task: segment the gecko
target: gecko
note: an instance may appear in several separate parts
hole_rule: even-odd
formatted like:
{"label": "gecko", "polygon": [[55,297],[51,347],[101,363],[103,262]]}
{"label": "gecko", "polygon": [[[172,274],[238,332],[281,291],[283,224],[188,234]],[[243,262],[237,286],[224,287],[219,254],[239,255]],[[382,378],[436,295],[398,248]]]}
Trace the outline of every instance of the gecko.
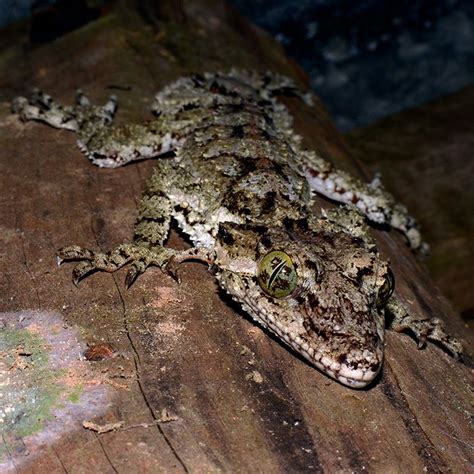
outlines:
{"label": "gecko", "polygon": [[[203,73],[180,78],[162,89],[156,96],[152,106],[153,118],[146,122],[114,126],[113,121],[117,108],[117,98],[112,95],[104,105],[93,105],[81,90],[76,93],[75,106],[62,106],[41,90],[35,89],[30,97],[16,97],[11,108],[24,121],[35,120],[76,133],[78,145],[92,163],[100,167],[113,168],[148,158],[156,158],[156,165],[147,183],[140,203],[132,241],[105,252],[69,245],[58,250],[59,262],[74,262],[73,283],[97,271],[112,272],[129,265],[125,281],[128,288],[147,269],[154,266],[179,281],[178,264],[190,260],[205,262],[211,267],[221,289],[230,296],[258,323],[328,376],[349,387],[364,388],[376,378],[383,364],[385,330],[411,331],[421,347],[430,339],[458,358],[463,350],[460,342],[447,334],[439,318],[427,319],[409,313],[394,292],[395,279],[387,260],[382,257],[369,230],[369,223],[382,224],[401,231],[412,250],[426,252],[416,220],[384,187],[378,176],[369,184],[336,167],[316,152],[303,147],[301,138],[293,131],[291,114],[278,97],[291,95],[311,106],[313,94],[299,89],[291,78],[276,73],[232,70],[225,73]],[[192,248],[178,251],[164,246],[173,222],[191,240]],[[313,201],[318,194],[339,205],[329,210],[314,213]]]}

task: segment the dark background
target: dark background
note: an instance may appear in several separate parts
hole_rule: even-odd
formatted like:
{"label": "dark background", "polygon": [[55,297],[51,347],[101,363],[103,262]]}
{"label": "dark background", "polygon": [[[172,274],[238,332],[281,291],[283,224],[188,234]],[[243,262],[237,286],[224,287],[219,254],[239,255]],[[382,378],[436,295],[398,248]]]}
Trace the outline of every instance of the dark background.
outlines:
{"label": "dark background", "polygon": [[[299,62],[310,76],[313,89],[320,95],[341,130],[348,131],[404,109],[446,95],[474,82],[474,2],[466,0],[443,0],[401,1],[373,0],[360,1],[344,0],[230,0],[234,7],[254,22],[273,34],[291,56]],[[98,17],[101,7],[114,2],[75,0],[0,0],[0,26],[32,15],[32,35],[35,42],[47,41]]]}

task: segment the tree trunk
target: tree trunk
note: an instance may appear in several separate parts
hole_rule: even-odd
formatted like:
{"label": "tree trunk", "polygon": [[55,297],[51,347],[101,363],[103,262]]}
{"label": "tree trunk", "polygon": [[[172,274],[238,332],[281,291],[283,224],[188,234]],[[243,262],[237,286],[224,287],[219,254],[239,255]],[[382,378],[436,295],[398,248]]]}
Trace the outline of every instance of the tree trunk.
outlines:
{"label": "tree trunk", "polygon": [[[112,170],[94,168],[76,147],[74,135],[35,123],[23,124],[9,112],[9,101],[18,94],[26,95],[31,86],[38,86],[62,103],[71,103],[76,88],[81,87],[96,104],[115,92],[119,97],[118,123],[149,118],[148,108],[155,93],[166,84],[189,73],[237,68],[271,69],[292,77],[304,87],[308,81],[299,67],[286,57],[278,44],[219,0],[182,1],[179,14],[141,18],[145,9],[130,10],[133,1],[49,44],[32,47],[21,30],[10,34],[0,58],[0,103],[1,277],[1,401],[3,446],[0,450],[0,469],[27,472],[206,472],[227,471],[250,472],[420,472],[469,471],[473,457],[468,443],[471,370],[432,345],[420,351],[409,336],[388,332],[384,370],[377,383],[365,390],[351,390],[325,377],[255,325],[220,293],[205,266],[194,263],[183,265],[181,286],[157,270],[148,271],[127,291],[124,286],[125,271],[114,274],[97,273],[73,287],[70,266],[56,267],[55,251],[71,243],[106,250],[131,239],[136,206],[144,184],[154,165],[151,160]],[[396,232],[374,231],[383,254],[390,259],[397,281],[397,291],[411,311],[443,318],[451,334],[463,338],[469,352],[473,342],[463,335],[464,323],[434,286],[426,272]],[[294,100],[287,100],[305,144],[342,167],[366,177],[320,103],[310,108]],[[187,245],[174,233],[168,245],[179,247]]]}

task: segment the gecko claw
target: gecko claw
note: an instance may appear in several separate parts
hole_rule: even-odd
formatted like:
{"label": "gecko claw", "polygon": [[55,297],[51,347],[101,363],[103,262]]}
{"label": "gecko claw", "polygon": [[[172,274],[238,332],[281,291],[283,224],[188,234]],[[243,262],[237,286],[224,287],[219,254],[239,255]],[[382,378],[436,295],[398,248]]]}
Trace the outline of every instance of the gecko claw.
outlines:
{"label": "gecko claw", "polygon": [[127,274],[125,280],[125,285],[128,290],[136,280],[140,273],[137,268],[133,267],[127,272]]}
{"label": "gecko claw", "polygon": [[80,263],[75,266],[72,273],[73,281],[74,285],[77,286],[80,281],[85,277],[97,270],[90,262],[86,261]]}
{"label": "gecko claw", "polygon": [[163,271],[164,272],[170,276],[179,284],[181,284],[181,278],[178,271],[178,267],[176,262],[173,256],[166,262],[162,269]]}
{"label": "gecko claw", "polygon": [[421,336],[417,342],[417,347],[418,349],[422,349],[426,346],[427,338],[426,336]]}

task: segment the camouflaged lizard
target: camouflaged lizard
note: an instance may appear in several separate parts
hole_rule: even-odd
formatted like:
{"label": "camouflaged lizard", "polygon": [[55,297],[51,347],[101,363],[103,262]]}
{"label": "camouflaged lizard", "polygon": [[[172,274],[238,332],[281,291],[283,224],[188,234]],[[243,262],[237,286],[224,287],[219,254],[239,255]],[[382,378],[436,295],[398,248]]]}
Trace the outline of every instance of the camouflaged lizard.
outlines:
{"label": "camouflaged lizard", "polygon": [[[311,104],[311,95],[302,93],[289,78],[270,73],[262,74],[234,70],[227,74],[209,73],[179,79],[157,94],[153,107],[155,118],[145,123],[118,127],[111,125],[118,103],[113,95],[104,106],[93,106],[81,91],[77,93],[75,106],[60,106],[49,96],[36,89],[30,99],[19,97],[14,100],[13,109],[24,120],[35,120],[76,132],[79,146],[95,165],[114,168],[137,160],[159,157],[138,209],[133,241],[105,253],[74,246],[63,247],[58,253],[60,260],[78,262],[73,271],[74,282],[96,271],[113,272],[130,263],[126,281],[128,287],[150,266],[157,266],[177,279],[176,266],[186,260],[202,260],[213,267],[219,286],[259,323],[329,376],[350,387],[364,387],[375,378],[382,366],[384,346],[385,316],[390,315],[390,328],[399,331],[411,329],[421,345],[428,339],[438,342],[456,357],[463,351],[460,343],[446,334],[440,320],[412,317],[393,294],[394,279],[387,262],[380,255],[367,227],[367,222],[386,224],[402,232],[413,249],[425,251],[415,219],[383,187],[379,179],[367,184],[354,178],[300,145],[300,139],[291,128],[292,118],[284,105],[275,100],[279,94],[294,95]],[[163,247],[173,220],[191,240],[194,248],[179,251]],[[312,200],[315,192],[343,205],[317,216],[312,210]]]}

